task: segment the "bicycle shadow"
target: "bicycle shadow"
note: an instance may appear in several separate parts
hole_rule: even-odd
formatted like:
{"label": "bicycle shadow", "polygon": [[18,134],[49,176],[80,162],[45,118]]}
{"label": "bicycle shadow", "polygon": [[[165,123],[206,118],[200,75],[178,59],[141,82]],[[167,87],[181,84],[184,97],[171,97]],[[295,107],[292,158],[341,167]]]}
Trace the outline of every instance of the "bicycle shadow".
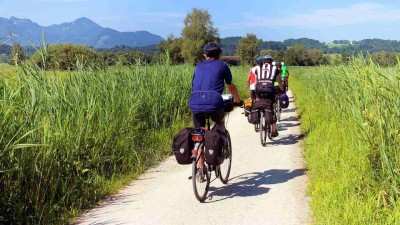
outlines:
{"label": "bicycle shadow", "polygon": [[[282,118],[280,122],[286,121],[284,122],[295,121],[299,121],[299,116],[291,116],[283,119]],[[279,125],[279,122],[278,123]]]}
{"label": "bicycle shadow", "polygon": [[[230,179],[229,181],[236,179],[241,181],[229,184],[225,186],[216,188],[217,187],[210,187],[210,191],[207,203],[211,203],[220,201],[236,197],[246,197],[257,196],[262,195],[268,193],[271,188],[262,186],[267,185],[282,183],[286,182],[294,178],[305,175],[306,169],[296,169],[291,171],[284,169],[272,169],[263,172],[249,173],[240,175]],[[212,199],[218,196],[223,198],[215,200]]]}
{"label": "bicycle shadow", "polygon": [[288,134],[290,135],[286,135],[280,138],[279,136],[275,138],[270,142],[267,142],[267,146],[282,145],[292,145],[297,143],[302,139],[304,138],[304,135],[298,135]]}
{"label": "bicycle shadow", "polygon": [[277,123],[278,131],[283,131],[288,129],[288,128],[300,126],[300,122],[292,121],[296,123],[292,123],[282,122],[282,119],[281,122],[279,122]]}
{"label": "bicycle shadow", "polygon": [[285,113],[296,112],[297,108],[291,108],[289,109],[284,109],[283,108],[282,113]]}

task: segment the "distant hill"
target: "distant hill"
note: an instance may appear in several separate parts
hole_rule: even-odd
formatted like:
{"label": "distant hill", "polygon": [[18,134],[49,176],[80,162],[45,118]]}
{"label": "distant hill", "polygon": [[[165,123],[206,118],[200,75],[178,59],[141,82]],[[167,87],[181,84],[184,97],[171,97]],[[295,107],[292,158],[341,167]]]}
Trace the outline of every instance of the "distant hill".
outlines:
{"label": "distant hill", "polygon": [[42,32],[44,32],[47,44],[60,43],[70,43],[90,46],[96,48],[110,48],[119,45],[123,45],[131,47],[142,47],[150,45],[155,45],[164,39],[159,36],[146,31],[126,32],[120,32],[109,28],[105,28],[97,24],[91,20],[85,17],[80,18],[72,22],[67,22],[60,24],[43,27],[28,19],[21,19],[14,17],[8,19],[0,17],[0,38],[5,37],[11,37],[11,42],[18,41],[21,45],[26,46],[33,44],[38,45],[42,43]]}

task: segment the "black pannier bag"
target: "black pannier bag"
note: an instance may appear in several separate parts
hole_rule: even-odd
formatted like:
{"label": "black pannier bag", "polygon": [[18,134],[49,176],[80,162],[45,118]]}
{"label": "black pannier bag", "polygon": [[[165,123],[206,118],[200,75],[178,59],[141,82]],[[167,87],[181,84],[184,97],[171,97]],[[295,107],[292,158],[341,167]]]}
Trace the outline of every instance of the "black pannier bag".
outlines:
{"label": "black pannier bag", "polygon": [[253,110],[264,110],[264,115],[266,123],[267,124],[273,124],[274,120],[273,105],[273,101],[268,99],[257,99],[254,103]]}
{"label": "black pannier bag", "polygon": [[192,157],[192,152],[191,152],[194,146],[194,144],[191,138],[191,133],[193,129],[194,128],[186,127],[188,128],[184,128],[177,133],[174,137],[173,141],[172,150],[177,162],[180,164],[186,165],[187,164],[191,164],[193,160],[192,161],[191,155]]}
{"label": "black pannier bag", "polygon": [[224,134],[216,129],[213,129],[205,132],[205,159],[208,165],[219,165],[223,163],[225,156],[224,149],[225,142],[223,136]]}
{"label": "black pannier bag", "polygon": [[259,122],[260,118],[259,111],[257,110],[253,110],[249,113],[248,118],[248,122],[252,124],[258,124],[260,121]]}

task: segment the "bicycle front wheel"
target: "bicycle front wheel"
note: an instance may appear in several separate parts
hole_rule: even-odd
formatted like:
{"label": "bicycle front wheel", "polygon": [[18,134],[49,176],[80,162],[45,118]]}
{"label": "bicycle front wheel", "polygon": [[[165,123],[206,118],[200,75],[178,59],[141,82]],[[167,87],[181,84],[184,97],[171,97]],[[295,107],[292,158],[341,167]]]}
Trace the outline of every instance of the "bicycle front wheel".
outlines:
{"label": "bicycle front wheel", "polygon": [[267,130],[266,124],[264,111],[260,111],[260,126],[259,124],[260,130],[260,138],[262,146],[266,146]]}
{"label": "bicycle front wheel", "polygon": [[209,188],[210,181],[210,177],[206,167],[205,163],[203,163],[202,168],[197,168],[197,164],[198,160],[194,160],[192,164],[192,181],[193,189],[196,199],[201,202],[204,202],[207,196],[207,195]]}
{"label": "bicycle front wheel", "polygon": [[232,159],[232,150],[231,139],[228,130],[226,130],[227,143],[225,147],[224,145],[225,158],[224,162],[220,165],[218,167],[218,171],[219,177],[222,183],[225,184],[228,182],[229,177],[231,169]]}

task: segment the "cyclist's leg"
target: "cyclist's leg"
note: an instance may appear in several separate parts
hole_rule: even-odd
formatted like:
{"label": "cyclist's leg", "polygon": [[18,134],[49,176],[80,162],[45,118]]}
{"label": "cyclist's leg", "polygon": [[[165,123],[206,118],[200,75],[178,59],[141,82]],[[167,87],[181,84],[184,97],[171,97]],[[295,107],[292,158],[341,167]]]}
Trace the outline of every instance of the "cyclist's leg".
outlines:
{"label": "cyclist's leg", "polygon": [[284,83],[285,91],[288,91],[288,77],[284,77],[283,79]]}
{"label": "cyclist's leg", "polygon": [[204,112],[192,112],[192,118],[193,124],[195,129],[200,129],[201,127],[205,127],[206,123],[206,116]]}
{"label": "cyclist's leg", "polygon": [[220,108],[215,111],[208,113],[211,119],[211,120],[215,122],[215,128],[223,133],[225,133],[225,113],[223,108]]}
{"label": "cyclist's leg", "polygon": [[[199,129],[206,126],[206,113],[202,112],[192,112],[192,116],[193,124],[195,129]],[[197,168],[202,168],[202,166],[204,162],[204,158],[201,150],[203,146],[200,146],[199,149],[197,156],[198,161],[197,164]]]}
{"label": "cyclist's leg", "polygon": [[255,90],[251,90],[250,92],[252,101],[254,101],[256,99],[256,95]]}
{"label": "cyclist's leg", "polygon": [[280,88],[279,86],[274,86],[274,93],[275,91],[274,96],[274,98],[273,109],[275,113],[275,109],[277,108],[277,104],[276,106],[277,102],[276,99],[279,98]]}
{"label": "cyclist's leg", "polygon": [[271,135],[274,137],[278,136],[276,121],[277,122],[276,114],[275,110],[277,102],[275,98],[280,96],[278,94],[277,96],[274,88],[274,93],[272,96],[272,94],[267,96],[268,99],[272,101],[273,101],[273,116],[274,120],[273,118],[273,123],[271,127]]}

